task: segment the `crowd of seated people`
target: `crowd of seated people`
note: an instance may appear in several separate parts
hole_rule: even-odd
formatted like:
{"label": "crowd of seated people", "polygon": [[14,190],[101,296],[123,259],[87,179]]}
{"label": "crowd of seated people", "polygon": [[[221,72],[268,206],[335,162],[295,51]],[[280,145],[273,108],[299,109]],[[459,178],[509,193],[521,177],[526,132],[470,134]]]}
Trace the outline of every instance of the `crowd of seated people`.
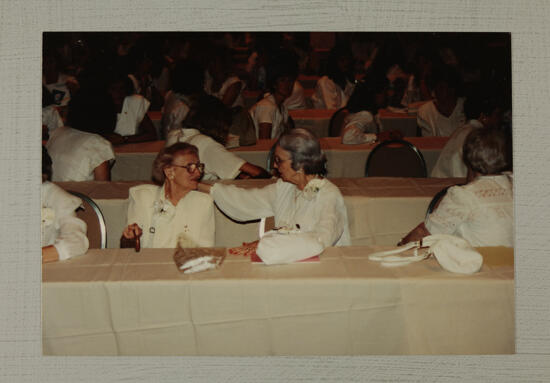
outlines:
{"label": "crowd of seated people", "polygon": [[[380,109],[391,107],[405,110],[411,103],[424,102],[418,109],[417,120],[420,135],[450,137],[432,173],[431,177],[469,177],[470,184],[451,190],[434,215],[405,238],[411,240],[427,233],[453,228],[455,233],[473,238],[479,224],[468,221],[467,229],[448,217],[473,202],[465,200],[482,189],[492,188],[502,195],[506,220],[510,218],[511,185],[501,173],[512,169],[504,143],[511,135],[510,125],[511,103],[496,99],[495,93],[510,94],[507,61],[483,51],[486,46],[464,48],[460,40],[427,34],[405,37],[401,35],[336,34],[328,51],[309,46],[308,33],[242,33],[228,34],[206,33],[155,34],[139,33],[68,33],[44,35],[42,135],[52,163],[52,181],[109,181],[115,146],[146,141],[165,140],[165,146],[155,161],[153,177],[158,186],[143,185],[130,189],[127,227],[122,234],[121,245],[128,246],[139,237],[144,247],[173,247],[182,235],[186,235],[190,246],[214,246],[213,201],[237,219],[254,219],[260,216],[246,208],[273,213],[278,224],[298,225],[303,233],[309,233],[323,246],[350,244],[346,217],[341,195],[325,177],[325,159],[319,151],[319,140],[309,132],[296,128],[288,110],[308,108],[333,110],[348,109],[340,133],[342,143],[351,145],[385,140],[396,135],[380,131],[376,116]],[[200,180],[271,177],[267,171],[240,158],[226,148],[252,144],[261,139],[276,139],[274,166],[282,180],[264,189],[247,192],[217,184],[211,189],[200,186],[213,196],[197,192]],[[293,216],[303,206],[295,206],[293,213],[276,205],[290,196],[300,194],[311,180],[320,185],[323,202],[314,208],[309,200],[302,203],[312,222]],[[479,165],[486,157],[473,159],[474,153],[486,153],[491,144],[505,157],[496,168]],[[316,81],[310,86],[311,96],[306,97],[300,75],[311,75]],[[148,114],[149,110],[161,112],[161,126],[158,132]],[[259,98],[249,107],[245,102],[244,91],[255,91]],[[500,233],[492,243],[510,244]],[[474,50],[479,60],[467,59]],[[318,209],[328,216],[321,220]],[[479,206],[489,202],[475,200]],[[187,227],[184,234],[178,227]]]}

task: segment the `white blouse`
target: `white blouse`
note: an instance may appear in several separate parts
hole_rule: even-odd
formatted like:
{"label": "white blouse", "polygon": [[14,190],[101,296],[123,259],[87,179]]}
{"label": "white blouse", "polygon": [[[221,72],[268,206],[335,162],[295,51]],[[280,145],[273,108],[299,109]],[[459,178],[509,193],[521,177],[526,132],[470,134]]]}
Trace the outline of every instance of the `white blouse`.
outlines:
{"label": "white blouse", "polygon": [[138,129],[149,108],[150,102],[141,95],[136,94],[125,97],[121,112],[117,114],[117,123],[114,132],[122,136],[129,136],[138,134]]}
{"label": "white blouse", "polygon": [[322,76],[317,82],[315,91],[311,98],[315,109],[339,109],[345,106],[355,87],[356,86],[347,80],[345,89],[343,89],[332,80],[326,76]]}
{"label": "white blouse", "polygon": [[271,138],[278,138],[285,129],[288,122],[288,111],[285,105],[283,103],[279,108],[277,105],[274,96],[269,94],[250,108],[249,112],[254,122],[257,139],[259,136],[259,124],[264,123],[268,123],[272,124],[271,134]]}
{"label": "white blouse", "polygon": [[369,111],[360,111],[360,112],[347,115],[344,120],[344,127],[341,134],[343,144],[359,144],[372,142],[376,141],[377,137],[376,133],[377,131],[377,125],[372,115]]}
{"label": "white blouse", "polygon": [[447,193],[437,208],[426,220],[425,225],[431,234],[451,234],[465,239],[473,246],[504,246],[513,247],[514,243],[513,195],[512,174],[506,175],[482,176],[463,186],[455,186],[448,189]]}
{"label": "white blouse", "polygon": [[464,105],[465,98],[458,98],[454,109],[449,117],[442,115],[437,109],[433,100],[426,103],[419,108],[417,118],[417,122],[421,129],[422,136],[450,136],[455,130],[466,122],[463,105]]}
{"label": "white blouse", "polygon": [[351,244],[347,217],[347,212],[342,195],[336,186],[326,179],[314,179],[301,191],[293,184],[280,180],[263,188],[245,189],[219,183],[214,184],[210,192],[219,208],[233,219],[240,221],[244,221],[267,217],[274,216],[276,227],[299,228],[300,232],[306,237],[314,237],[323,247],[336,246],[345,246]]}
{"label": "white blouse", "polygon": [[203,180],[234,179],[240,173],[240,169],[246,161],[233,153],[228,151],[225,147],[210,137],[202,134],[196,129],[188,128],[190,129],[179,129],[170,131],[167,136],[166,147],[178,142],[185,142],[193,145],[198,148],[199,158],[205,165]]}
{"label": "white blouse", "polygon": [[245,87],[243,82],[236,76],[232,76],[227,78],[222,84],[218,91],[213,91],[212,88],[213,79],[206,70],[205,76],[205,80],[204,89],[206,93],[215,97],[222,100],[229,87],[236,83],[241,83],[241,88],[239,93],[233,103],[230,107],[240,106],[243,107],[245,106],[244,99],[242,93]]}
{"label": "white blouse", "polygon": [[155,185],[145,184],[130,188],[127,218],[127,225],[136,223],[142,228],[143,232],[140,243],[143,248],[176,248],[179,241],[185,243],[185,247],[213,247],[215,242],[215,229],[214,206],[212,199],[209,195],[196,191],[190,191],[175,206],[165,198],[165,188]]}
{"label": "white blouse", "polygon": [[111,143],[99,135],[81,131],[65,126],[53,130],[46,145],[49,154],[52,160],[52,181],[89,181],[94,179],[94,169],[104,162],[114,160],[115,156]]}
{"label": "white blouse", "polygon": [[307,107],[306,101],[304,93],[304,89],[300,82],[296,80],[293,85],[293,89],[291,94],[283,103],[287,108],[289,110],[306,109]]}
{"label": "white blouse", "polygon": [[41,240],[42,247],[53,245],[56,249],[59,255],[59,260],[65,260],[75,256],[84,254],[88,250],[89,242],[86,235],[87,231],[87,227],[86,223],[77,217],[75,211],[83,202],[77,197],[72,195],[53,183],[47,181],[42,183],[41,192],[41,201],[42,205],[41,220]]}

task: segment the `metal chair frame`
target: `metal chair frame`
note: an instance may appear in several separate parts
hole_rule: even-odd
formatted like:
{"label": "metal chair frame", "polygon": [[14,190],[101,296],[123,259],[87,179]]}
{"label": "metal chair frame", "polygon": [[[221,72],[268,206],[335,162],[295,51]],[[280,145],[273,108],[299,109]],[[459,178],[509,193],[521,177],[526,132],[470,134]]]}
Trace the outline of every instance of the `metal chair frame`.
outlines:
{"label": "metal chair frame", "polygon": [[101,249],[105,249],[107,244],[107,232],[105,220],[104,216],[99,207],[95,201],[86,195],[82,193],[70,190],[66,191],[73,195],[74,195],[89,204],[92,208],[97,216],[100,230],[100,234],[101,238],[100,243]]}
{"label": "metal chair frame", "polygon": [[389,140],[379,143],[371,152],[368,156],[365,168],[365,177],[369,177],[368,170],[372,159],[381,148],[391,145],[395,144],[399,144],[407,147],[415,153],[419,159],[422,165],[422,170],[423,174],[422,178],[427,178],[427,168],[425,160],[421,152],[411,143],[405,140],[397,139],[393,140]]}

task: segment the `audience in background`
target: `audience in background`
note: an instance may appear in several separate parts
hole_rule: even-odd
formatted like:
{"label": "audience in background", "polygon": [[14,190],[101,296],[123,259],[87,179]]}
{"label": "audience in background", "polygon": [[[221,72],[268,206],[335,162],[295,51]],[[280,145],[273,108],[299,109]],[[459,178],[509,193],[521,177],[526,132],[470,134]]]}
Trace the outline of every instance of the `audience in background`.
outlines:
{"label": "audience in background", "polygon": [[294,83],[298,74],[297,64],[294,57],[287,52],[279,51],[271,60],[267,69],[267,85],[270,93],[250,108],[250,114],[254,122],[257,137],[261,139],[266,138],[277,138],[284,132],[292,127],[284,101],[291,95]]}
{"label": "audience in background", "polygon": [[173,71],[172,82],[172,89],[166,93],[161,120],[162,136],[167,137],[169,131],[182,128],[182,122],[187,118],[189,114],[193,114],[197,107],[197,100],[203,92],[204,84],[204,75],[202,67],[196,61],[188,60],[177,62]]}
{"label": "audience in background", "polygon": [[463,147],[465,139],[472,130],[482,128],[500,128],[503,120],[503,113],[505,109],[503,102],[493,95],[483,95],[481,90],[467,98],[464,105],[465,116],[469,119],[467,123],[453,132],[440,154],[436,163],[431,173],[431,177],[443,178],[448,177],[466,177],[467,173],[467,167],[463,160]]}
{"label": "audience in background", "polygon": [[116,124],[113,136],[109,137],[113,144],[128,143],[157,140],[157,135],[153,124],[147,113],[150,103],[146,98],[138,94],[133,94],[131,81],[126,75],[113,75],[108,86],[108,92],[114,105],[116,114]]}
{"label": "audience in background", "polygon": [[459,127],[465,123],[465,119],[463,106],[465,98],[459,96],[461,92],[460,78],[458,73],[452,67],[440,67],[434,71],[429,85],[432,90],[434,100],[428,102],[420,107],[418,111],[417,122],[421,130],[421,136],[449,136]]}
{"label": "audience in background", "polygon": [[110,99],[92,91],[83,90],[70,101],[67,126],[59,127],[52,132],[47,142],[46,147],[52,160],[53,175],[52,181],[87,181],[91,180],[102,181],[110,181],[110,167],[115,158],[114,152],[111,143],[103,137],[113,132],[116,122],[116,115],[113,104]]}
{"label": "audience in background", "polygon": [[264,169],[247,162],[233,153],[228,151],[224,146],[226,142],[231,121],[231,111],[218,99],[212,96],[206,95],[199,99],[197,113],[185,121],[183,128],[171,130],[168,135],[165,145],[169,146],[177,142],[186,142],[197,147],[199,156],[205,165],[204,176],[205,180],[244,178],[268,178],[269,174]]}
{"label": "audience in background", "polygon": [[355,83],[355,79],[352,72],[353,66],[353,58],[350,47],[342,45],[333,48],[328,59],[328,66],[326,74],[318,80],[312,99],[314,109],[338,109],[345,106],[354,88]]}

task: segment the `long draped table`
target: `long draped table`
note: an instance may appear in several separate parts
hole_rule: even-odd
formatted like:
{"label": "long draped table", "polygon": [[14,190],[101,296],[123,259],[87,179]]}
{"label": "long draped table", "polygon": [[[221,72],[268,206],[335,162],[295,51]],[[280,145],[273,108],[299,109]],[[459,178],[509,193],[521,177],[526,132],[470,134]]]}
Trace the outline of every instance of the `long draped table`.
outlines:
{"label": "long draped table", "polygon": [[[340,179],[330,180],[341,189],[346,205],[352,245],[392,245],[398,242],[403,236],[424,219],[425,213],[431,199],[437,192],[446,186],[465,182],[462,178],[437,179],[393,178],[374,178]],[[143,182],[93,182],[59,182],[58,185],[67,190],[79,191],[89,196],[97,202],[105,217],[107,229],[107,248],[119,248],[119,239],[126,224],[128,189]],[[240,246],[243,241],[252,241],[258,238],[258,221],[243,223],[233,221],[216,208],[216,246]],[[220,182],[237,185],[244,188],[261,187],[275,180],[233,180]]]}
{"label": "long draped table", "polygon": [[[152,165],[157,154],[165,145],[164,140],[134,144],[128,144],[115,147],[115,163],[111,171],[112,181],[145,181],[151,179]],[[339,137],[326,137],[320,139],[321,146],[327,157],[328,178],[353,178],[364,177],[364,171],[368,155],[377,144],[343,145]],[[424,156],[429,174],[434,166],[442,149],[448,140],[448,137],[407,137],[406,139],[416,146]],[[266,168],[269,150],[276,141],[271,139],[261,139],[254,145],[235,148],[229,150],[250,163]]]}
{"label": "long draped table", "polygon": [[381,248],[361,247],[326,248],[317,262],[270,266],[254,264],[242,256],[228,255],[219,269],[188,275],[180,273],[172,260],[173,249],[143,249],[139,254],[130,249],[90,250],[87,254],[66,261],[47,264],[42,267],[42,334],[44,355],[222,355],[226,356],[263,355],[367,355],[446,354],[514,354],[514,282],[513,249],[500,247],[478,249],[485,259],[481,272],[468,276],[445,272],[433,258],[403,267],[387,268],[368,260],[368,254]]}

